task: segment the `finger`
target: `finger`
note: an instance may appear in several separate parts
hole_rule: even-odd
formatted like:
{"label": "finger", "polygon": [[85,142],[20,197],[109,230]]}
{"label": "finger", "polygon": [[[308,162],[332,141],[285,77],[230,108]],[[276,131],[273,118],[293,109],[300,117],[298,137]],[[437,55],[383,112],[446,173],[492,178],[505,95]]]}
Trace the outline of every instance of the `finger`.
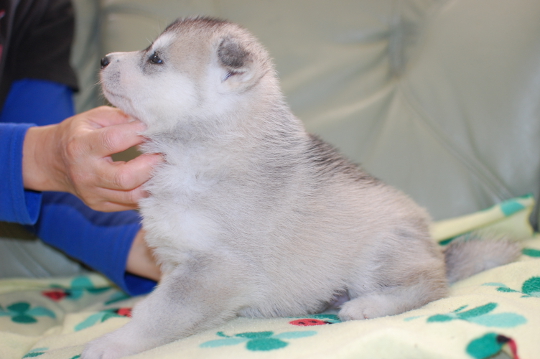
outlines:
{"label": "finger", "polygon": [[128,123],[135,120],[129,116],[119,109],[107,106],[102,106],[91,110],[83,114],[94,127],[105,127]]}
{"label": "finger", "polygon": [[101,157],[106,157],[126,150],[131,147],[141,144],[147,140],[139,134],[146,129],[145,125],[140,122],[130,122],[132,123],[127,123],[104,127],[94,131],[90,135],[90,142],[92,145],[93,153]]}
{"label": "finger", "polygon": [[138,202],[142,199],[148,197],[148,192],[145,191],[142,186],[134,189],[130,191],[109,191],[108,199],[108,205],[112,207],[112,206],[123,207],[131,209],[135,209],[138,208]]}
{"label": "finger", "polygon": [[103,202],[96,206],[89,206],[93,209],[97,211],[104,212],[118,212],[130,210],[135,210],[138,208],[137,205],[126,205],[109,202]]}
{"label": "finger", "polygon": [[115,190],[121,190],[125,191],[134,189],[140,186],[150,179],[154,167],[163,161],[162,156],[158,154],[143,154],[128,162],[116,162],[102,161],[102,168],[98,169],[100,173],[101,182],[99,186],[106,189]]}
{"label": "finger", "polygon": [[130,191],[119,191],[104,189],[99,189],[94,192],[94,196],[101,200],[96,201],[95,198],[85,201],[86,204],[93,209],[104,212],[110,212],[130,210],[138,208],[138,201],[148,196],[147,192],[141,187],[135,189]]}

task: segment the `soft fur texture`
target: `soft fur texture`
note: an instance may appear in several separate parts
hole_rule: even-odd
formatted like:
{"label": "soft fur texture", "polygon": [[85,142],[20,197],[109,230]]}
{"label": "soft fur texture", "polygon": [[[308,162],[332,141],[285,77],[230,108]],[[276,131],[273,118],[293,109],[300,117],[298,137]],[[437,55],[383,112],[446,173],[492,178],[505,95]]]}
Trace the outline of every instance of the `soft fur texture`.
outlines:
{"label": "soft fur texture", "polygon": [[[145,151],[163,153],[165,160],[145,187],[152,195],[140,203],[148,244],[154,248],[165,276],[155,291],[134,308],[132,320],[124,327],[90,343],[82,354],[84,359],[117,358],[149,349],[215,326],[238,315],[257,317],[294,316],[321,311],[331,303],[346,300],[338,314],[343,320],[364,319],[396,314],[418,307],[445,296],[448,288],[444,255],[429,236],[429,219],[427,213],[404,194],[365,173],[316,136],[310,135],[284,102],[273,66],[266,51],[250,33],[236,24],[209,18],[192,18],[175,22],[145,51],[126,53],[114,53],[107,56],[102,74],[103,92],[110,102],[148,125]],[[452,259],[452,279],[462,277],[458,264]]]}
{"label": "soft fur texture", "polygon": [[[521,247],[516,243],[506,237],[498,238],[496,234],[479,236],[474,235],[463,236],[454,240],[444,251],[447,275],[449,283],[453,283],[457,281],[471,276],[475,274],[513,261],[518,258],[521,253]],[[483,238],[485,237],[491,238],[486,242]]]}

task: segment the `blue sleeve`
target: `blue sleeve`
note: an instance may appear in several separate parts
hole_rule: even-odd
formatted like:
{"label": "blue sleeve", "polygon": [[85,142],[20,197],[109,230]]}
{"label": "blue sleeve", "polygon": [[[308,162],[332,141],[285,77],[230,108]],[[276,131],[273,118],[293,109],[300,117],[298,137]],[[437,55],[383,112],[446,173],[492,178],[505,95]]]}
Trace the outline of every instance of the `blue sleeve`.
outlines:
{"label": "blue sleeve", "polygon": [[156,282],[130,274],[125,271],[127,258],[133,240],[140,227],[138,215],[133,211],[114,213],[105,213],[93,211],[72,194],[49,192],[40,193],[24,190],[22,182],[22,145],[26,131],[32,124],[43,125],[57,123],[74,114],[74,109],[71,89],[65,85],[43,80],[23,79],[13,84],[0,115],[0,164],[6,171],[0,189],[0,220],[16,222],[33,226],[29,226],[43,241],[61,250],[107,276],[129,294],[133,295],[147,293],[155,286]]}
{"label": "blue sleeve", "polygon": [[0,114],[0,164],[3,175],[0,184],[0,221],[15,222],[23,224],[33,224],[37,219],[41,201],[41,194],[37,192],[24,190],[22,174],[22,154],[24,138],[29,127],[35,124],[44,125],[58,122],[74,113],[71,89],[66,86],[52,82],[36,80],[24,79],[13,83],[5,103]]}
{"label": "blue sleeve", "polygon": [[26,124],[0,123],[0,166],[2,174],[0,185],[0,221],[13,222],[24,224],[32,224],[37,220],[41,203],[41,194],[37,192],[24,190],[22,174],[22,154],[24,138],[27,130],[30,126]]}
{"label": "blue sleeve", "polygon": [[29,123],[40,126],[58,123],[74,114],[73,91],[65,85],[49,81],[30,79],[22,79],[13,83],[11,87],[3,107],[0,117],[0,122],[25,123]]}
{"label": "blue sleeve", "polygon": [[133,295],[141,294],[150,292],[156,284],[154,281],[130,274],[125,271],[127,258],[132,242],[140,227],[140,220],[136,212],[132,211],[109,213],[98,212],[91,209],[76,197],[68,193],[50,192],[44,192],[42,202],[41,213],[37,222],[31,229],[45,242],[61,250],[71,257],[81,261],[90,267],[99,271],[118,285],[127,293]]}

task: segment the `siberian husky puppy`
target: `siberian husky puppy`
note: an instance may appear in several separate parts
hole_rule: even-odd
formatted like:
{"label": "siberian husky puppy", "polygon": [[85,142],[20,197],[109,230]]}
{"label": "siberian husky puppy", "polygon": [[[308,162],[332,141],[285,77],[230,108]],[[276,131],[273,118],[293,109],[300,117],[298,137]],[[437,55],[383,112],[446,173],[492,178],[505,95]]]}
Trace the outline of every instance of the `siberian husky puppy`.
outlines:
{"label": "siberian husky puppy", "polygon": [[[429,215],[404,194],[371,176],[339,154],[333,147],[307,132],[285,103],[269,54],[250,33],[236,24],[211,18],[189,18],[174,22],[147,49],[137,52],[108,54],[102,61],[101,77],[104,94],[111,103],[147,125],[145,152],[162,153],[165,159],[145,186],[151,195],[140,202],[147,243],[154,249],[164,276],[157,288],[134,308],[132,320],[123,327],[88,344],[83,354],[84,359],[111,359],[141,352],[218,325],[236,316],[261,317],[296,316],[319,312],[341,297],[339,316],[342,320],[367,319],[402,313],[443,297],[448,293],[448,276],[456,280],[489,267],[482,255],[487,248],[470,252],[462,245],[444,254],[429,236]],[[516,248],[502,244],[490,253],[495,265],[506,263],[516,256]]]}

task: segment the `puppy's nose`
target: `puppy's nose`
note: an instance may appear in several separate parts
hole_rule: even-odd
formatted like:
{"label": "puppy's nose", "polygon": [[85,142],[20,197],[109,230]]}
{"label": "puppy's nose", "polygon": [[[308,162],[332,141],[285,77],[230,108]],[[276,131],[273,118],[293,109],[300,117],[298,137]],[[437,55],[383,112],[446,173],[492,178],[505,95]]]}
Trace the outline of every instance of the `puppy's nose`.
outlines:
{"label": "puppy's nose", "polygon": [[102,69],[109,65],[110,63],[109,57],[107,56],[106,56],[101,59],[101,67]]}

